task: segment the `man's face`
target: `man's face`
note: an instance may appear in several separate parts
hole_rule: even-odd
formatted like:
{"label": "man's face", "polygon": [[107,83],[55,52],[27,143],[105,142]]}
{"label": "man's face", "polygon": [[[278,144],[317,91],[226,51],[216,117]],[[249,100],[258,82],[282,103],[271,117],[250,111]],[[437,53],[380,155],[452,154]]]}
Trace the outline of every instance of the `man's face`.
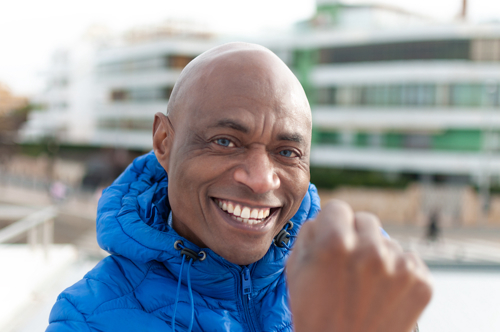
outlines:
{"label": "man's face", "polygon": [[211,79],[209,84],[198,87],[186,105],[186,116],[172,118],[172,126],[175,133],[168,164],[169,184],[169,199],[173,212],[174,227],[179,233],[199,246],[208,248],[235,264],[246,265],[259,260],[267,251],[274,237],[297,210],[308,188],[309,178],[309,158],[311,134],[309,112],[288,82],[268,82],[262,73],[249,73],[248,76],[228,78],[223,75]]}

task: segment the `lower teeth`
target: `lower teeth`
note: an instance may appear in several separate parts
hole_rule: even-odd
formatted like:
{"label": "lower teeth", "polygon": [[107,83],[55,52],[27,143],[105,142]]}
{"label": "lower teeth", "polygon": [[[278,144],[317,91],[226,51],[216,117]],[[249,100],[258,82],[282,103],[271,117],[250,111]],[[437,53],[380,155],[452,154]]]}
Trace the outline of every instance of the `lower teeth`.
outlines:
{"label": "lower teeth", "polygon": [[256,224],[261,222],[264,220],[251,220],[251,221],[248,219],[244,219],[240,217],[237,217],[233,215],[231,217],[236,220],[242,222],[249,224]]}

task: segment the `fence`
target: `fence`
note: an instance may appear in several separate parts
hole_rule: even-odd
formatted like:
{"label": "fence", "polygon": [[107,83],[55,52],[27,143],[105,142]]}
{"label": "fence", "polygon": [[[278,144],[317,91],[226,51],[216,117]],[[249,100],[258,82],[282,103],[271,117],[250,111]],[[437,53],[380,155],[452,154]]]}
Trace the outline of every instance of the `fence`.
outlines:
{"label": "fence", "polygon": [[0,244],[11,242],[17,240],[27,233],[28,243],[34,250],[37,246],[40,237],[39,233],[41,232],[42,242],[45,258],[48,259],[49,246],[53,243],[54,223],[54,218],[57,216],[58,212],[57,208],[53,206],[49,206],[26,217],[0,230]]}

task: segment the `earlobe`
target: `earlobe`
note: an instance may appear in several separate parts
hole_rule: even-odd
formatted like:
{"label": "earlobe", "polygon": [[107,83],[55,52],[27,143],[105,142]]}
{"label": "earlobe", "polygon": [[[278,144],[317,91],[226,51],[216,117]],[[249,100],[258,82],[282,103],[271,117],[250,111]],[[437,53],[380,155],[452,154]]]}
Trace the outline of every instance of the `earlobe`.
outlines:
{"label": "earlobe", "polygon": [[155,114],[155,117],[153,127],[153,146],[154,152],[158,160],[163,167],[168,173],[168,164],[171,146],[172,137],[172,133],[168,124],[168,120],[167,116],[160,112]]}

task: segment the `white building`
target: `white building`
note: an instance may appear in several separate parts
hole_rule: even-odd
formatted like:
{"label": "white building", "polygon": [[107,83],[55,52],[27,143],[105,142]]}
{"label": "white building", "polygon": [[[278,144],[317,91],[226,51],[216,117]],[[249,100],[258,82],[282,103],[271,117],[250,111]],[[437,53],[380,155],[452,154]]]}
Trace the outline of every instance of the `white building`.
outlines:
{"label": "white building", "polygon": [[21,138],[26,142],[35,141],[49,137],[55,137],[68,144],[88,144],[94,128],[94,105],[92,97],[94,92],[94,78],[93,74],[94,66],[95,44],[87,41],[80,41],[71,47],[59,50],[55,52],[48,67],[45,72],[46,84],[44,91],[36,98],[35,103],[41,105],[42,109],[31,112],[28,121],[21,132]]}
{"label": "white building", "polygon": [[[311,20],[298,24],[298,29],[285,35],[257,37],[253,40],[275,51],[294,71],[304,87],[313,109],[314,139],[311,161],[313,165],[349,169],[382,171],[387,172],[454,176],[479,180],[500,175],[500,115],[498,111],[500,74],[500,25],[469,25],[459,22],[447,25],[437,25],[424,18],[391,7],[343,5],[331,0],[318,0],[317,14]],[[151,130],[154,113],[166,111],[169,94],[182,68],[195,56],[216,45],[229,41],[198,32],[195,36],[156,30],[131,38],[125,43],[98,48],[87,53],[75,51],[75,62],[50,69],[50,83],[67,76],[67,86],[50,85],[46,95],[49,107],[46,114],[34,115],[23,133],[26,139],[56,132],[62,133],[63,140],[70,143],[147,150],[151,148]]]}

